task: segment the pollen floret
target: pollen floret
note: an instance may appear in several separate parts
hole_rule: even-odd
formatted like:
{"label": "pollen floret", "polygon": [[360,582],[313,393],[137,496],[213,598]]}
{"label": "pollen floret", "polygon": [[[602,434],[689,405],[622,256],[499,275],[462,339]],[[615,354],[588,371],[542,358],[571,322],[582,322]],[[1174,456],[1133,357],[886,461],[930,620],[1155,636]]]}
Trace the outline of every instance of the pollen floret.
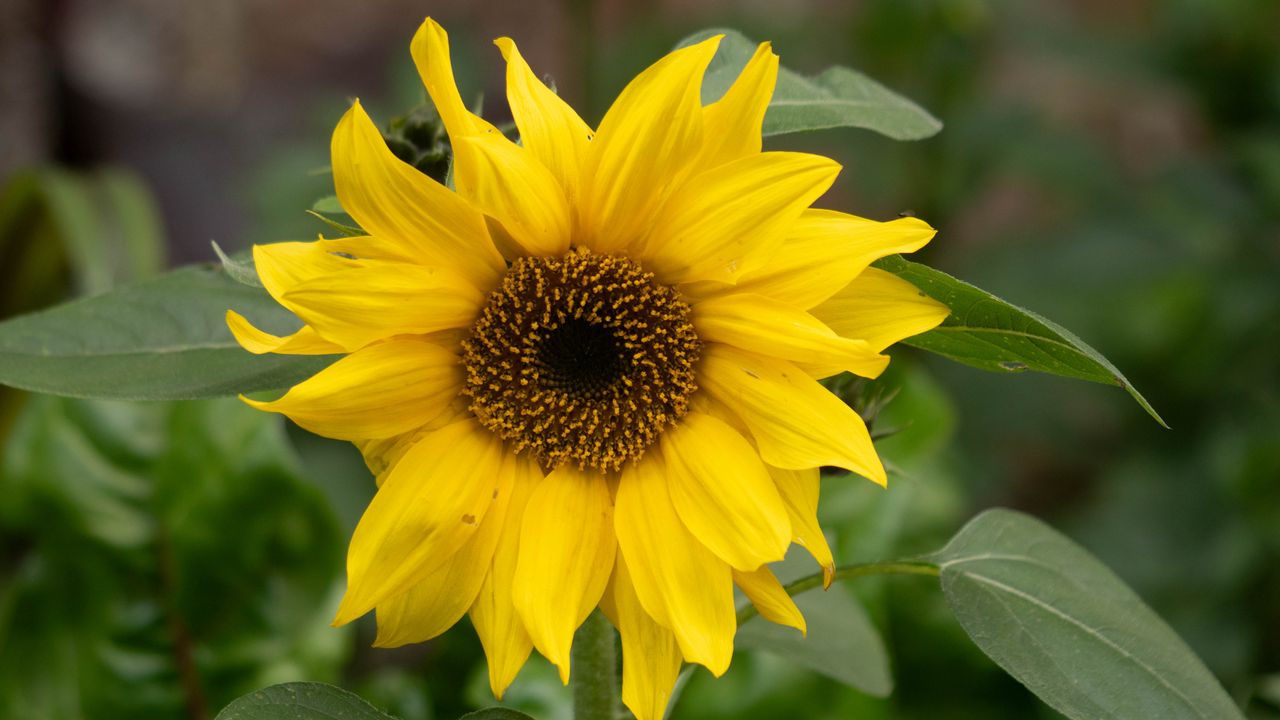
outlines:
{"label": "pollen floret", "polygon": [[471,410],[484,426],[513,443],[517,452],[531,450],[548,469],[570,460],[582,467],[614,472],[626,461],[638,459],[666,428],[686,414],[688,397],[695,391],[695,367],[701,347],[689,318],[689,308],[674,289],[663,286],[632,260],[575,249],[561,257],[520,258],[513,264],[500,287],[492,294],[463,347],[467,394],[471,399]]}

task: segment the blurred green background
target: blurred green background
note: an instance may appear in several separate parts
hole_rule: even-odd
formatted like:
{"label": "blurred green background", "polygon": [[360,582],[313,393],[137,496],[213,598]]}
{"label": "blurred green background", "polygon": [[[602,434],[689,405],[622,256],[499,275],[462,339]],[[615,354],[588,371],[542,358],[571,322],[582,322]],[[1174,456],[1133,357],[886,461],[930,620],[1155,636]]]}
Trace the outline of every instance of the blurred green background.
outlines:
{"label": "blurred green background", "polygon": [[[932,551],[979,509],[1000,504],[1034,513],[1067,532],[1115,569],[1193,646],[1252,718],[1280,718],[1280,4],[1270,0],[1079,0],[1075,2],[948,0],[745,2],[534,0],[521,4],[230,0],[6,0],[0,17],[0,317],[8,317],[181,263],[212,260],[211,239],[230,251],[281,239],[309,239],[325,228],[302,212],[332,188],[325,170],[330,128],[357,93],[383,123],[423,99],[406,47],[423,14],[433,14],[449,29],[464,93],[484,93],[488,115],[504,117],[501,57],[488,41],[506,33],[592,123],[629,78],[693,30],[724,25],[773,42],[786,65],[806,73],[845,63],[922,103],[947,125],[938,137],[908,144],[853,130],[778,138],[773,147],[823,152],[846,166],[834,190],[818,204],[880,219],[912,211],[940,230],[920,259],[1068,326],[1121,367],[1173,427],[1163,431],[1119,390],[1038,376],[993,376],[902,350],[878,387],[899,391],[876,425],[899,430],[879,445],[898,470],[888,491],[839,476],[825,482],[823,515],[843,563]],[[351,448],[315,438],[231,401],[176,404],[103,403],[30,396],[0,388],[0,718],[209,718],[234,697],[275,681],[309,679],[340,683],[407,720],[449,717],[490,702],[478,643],[465,621],[437,642],[391,651],[371,649],[372,623],[329,629],[347,540],[373,485]],[[1047,718],[1056,716],[984,657],[949,616],[934,583],[922,578],[859,579],[852,586],[886,639],[896,687],[890,698],[875,699],[766,655],[740,654],[724,679],[694,673],[675,718]],[[547,718],[566,717],[568,696],[541,661],[527,667],[508,699]]]}

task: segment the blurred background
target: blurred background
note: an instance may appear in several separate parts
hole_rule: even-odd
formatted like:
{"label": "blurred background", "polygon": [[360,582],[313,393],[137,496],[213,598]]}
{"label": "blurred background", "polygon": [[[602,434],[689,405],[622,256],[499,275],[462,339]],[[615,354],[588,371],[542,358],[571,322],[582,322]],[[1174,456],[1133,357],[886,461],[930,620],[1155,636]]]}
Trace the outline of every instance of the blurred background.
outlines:
{"label": "blurred background", "polygon": [[[822,205],[883,220],[911,211],[940,230],[920,259],[1068,326],[1119,366],[1173,427],[1163,431],[1120,390],[1031,375],[995,376],[902,350],[877,388],[897,394],[877,420],[883,452],[897,470],[887,491],[841,476],[825,481],[823,515],[844,563],[934,550],[979,509],[1002,504],[1041,516],[1101,557],[1186,638],[1252,718],[1280,718],[1280,4],[1269,0],[1006,0],[723,1],[535,0],[519,3],[299,0],[2,0],[0,25],[0,317],[9,317],[178,264],[212,261],[211,239],[230,251],[259,242],[311,238],[326,228],[303,211],[333,190],[326,169],[329,131],[357,94],[381,123],[423,101],[407,43],[426,13],[450,30],[463,96],[484,95],[486,115],[507,118],[496,36],[513,35],[528,60],[593,124],[627,80],[689,33],[713,25],[774,41],[785,65],[808,74],[834,63],[853,66],[922,104],[946,124],[934,139],[906,144],[854,129],[780,138],[771,146],[828,153],[846,168]],[[393,651],[371,649],[372,625],[329,629],[347,540],[373,485],[351,448],[315,438],[231,401],[174,404],[94,403],[0,391],[0,718],[209,718],[234,697],[276,681],[307,679],[339,683],[405,719],[449,718],[490,702],[479,645],[465,621],[439,641]],[[886,641],[896,689],[878,699],[765,654],[741,654],[721,681],[694,672],[675,718],[1055,718],[970,644],[928,579],[860,579],[851,586]],[[544,663],[531,662],[509,694],[510,702],[549,718],[566,717],[568,697]]]}

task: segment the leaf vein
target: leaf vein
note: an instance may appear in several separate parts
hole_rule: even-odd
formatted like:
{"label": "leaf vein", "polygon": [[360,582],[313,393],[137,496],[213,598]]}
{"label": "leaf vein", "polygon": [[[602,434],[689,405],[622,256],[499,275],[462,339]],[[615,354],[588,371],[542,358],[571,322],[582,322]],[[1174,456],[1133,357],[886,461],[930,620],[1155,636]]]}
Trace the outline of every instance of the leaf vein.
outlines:
{"label": "leaf vein", "polygon": [[1167,689],[1200,718],[1208,718],[1180,689],[1171,684],[1152,667],[1101,633],[1031,594],[986,576],[968,571],[965,575],[978,582],[989,585],[1040,608],[1085,632],[1116,653],[1131,661]]}

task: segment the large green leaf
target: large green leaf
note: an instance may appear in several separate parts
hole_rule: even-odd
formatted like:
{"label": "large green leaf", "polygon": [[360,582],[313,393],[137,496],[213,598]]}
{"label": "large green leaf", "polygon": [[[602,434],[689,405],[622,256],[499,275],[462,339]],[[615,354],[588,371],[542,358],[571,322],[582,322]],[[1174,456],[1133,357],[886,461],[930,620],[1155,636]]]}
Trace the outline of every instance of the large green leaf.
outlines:
{"label": "large green leaf", "polygon": [[337,687],[321,683],[307,682],[297,682],[275,685],[244,696],[234,701],[218,714],[215,720],[393,720],[392,716],[379,711],[359,696]]}
{"label": "large green leaf", "polygon": [[[764,120],[763,134],[767,136],[839,127],[854,127],[868,129],[898,140],[915,140],[929,137],[941,130],[942,124],[920,106],[857,71],[836,65],[809,79],[784,67],[780,67],[775,91]],[[719,99],[732,84],[755,51],[757,44],[735,30],[711,29],[695,33],[678,42],[678,47],[688,46],[718,34],[725,35],[708,69],[702,87],[703,103],[709,103]]]}
{"label": "large green leaf", "polygon": [[1009,373],[1031,370],[1111,385],[1125,389],[1149,415],[1163,426],[1168,426],[1142,395],[1112,363],[1070,331],[1032,312],[1009,303],[985,291],[942,272],[892,255],[877,261],[875,265],[910,282],[925,294],[947,305],[952,313],[938,328],[903,341],[908,344],[984,370]]}
{"label": "large green leaf", "polygon": [[[825,591],[809,592],[795,596],[794,600],[806,619],[807,633],[802,636],[797,630],[765,621],[757,616],[741,625],[735,639],[737,648],[763,650],[876,697],[886,697],[892,692],[893,684],[889,671],[887,654],[882,639],[861,605],[843,585],[836,585]],[[786,583],[803,574],[809,563],[797,557],[800,553],[793,551],[786,562],[774,568],[780,579]]]}
{"label": "large green leaf", "polygon": [[971,520],[933,560],[939,564],[944,595],[962,627],[985,653],[1052,707],[1069,717],[1081,720],[1151,718],[1163,720],[1240,720],[1243,716],[1217,681],[1181,639],[1112,572],[1076,544],[1034,518],[1013,511],[991,510]]}
{"label": "large green leaf", "polygon": [[192,266],[146,281],[0,323],[0,383],[28,390],[78,397],[145,400],[206,398],[290,386],[334,361],[332,356],[253,356],[239,347],[224,323],[226,309],[237,310],[268,331],[287,333],[297,328],[297,321],[260,289],[239,284],[215,266]]}

